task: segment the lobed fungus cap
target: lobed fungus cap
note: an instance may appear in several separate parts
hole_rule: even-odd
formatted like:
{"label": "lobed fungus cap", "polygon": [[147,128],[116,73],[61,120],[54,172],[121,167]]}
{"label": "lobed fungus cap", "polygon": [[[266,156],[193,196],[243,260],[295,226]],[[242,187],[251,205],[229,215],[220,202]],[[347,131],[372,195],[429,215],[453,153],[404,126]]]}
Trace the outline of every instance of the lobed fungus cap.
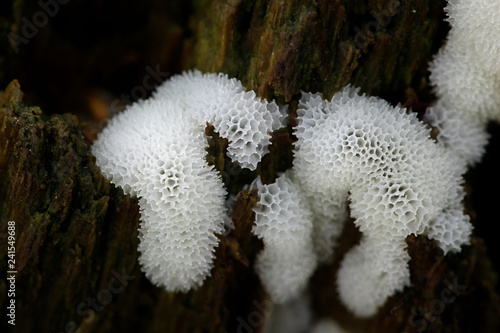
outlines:
{"label": "lobed fungus cap", "polygon": [[241,82],[234,78],[230,79],[226,74],[204,74],[197,70],[193,70],[173,77],[159,86],[153,95],[153,99],[165,99],[174,103],[181,109],[189,111],[197,122],[201,125],[210,123],[221,136],[229,140],[227,155],[233,160],[238,162],[242,167],[255,170],[262,157],[267,153],[270,142],[270,132],[283,126],[286,108],[280,108],[273,102],[269,102],[256,96],[255,92],[245,90]]}
{"label": "lobed fungus cap", "polygon": [[458,251],[463,244],[467,244],[471,230],[469,219],[461,210],[459,202],[463,194],[461,185],[464,168],[463,163],[457,163],[457,157],[430,138],[428,129],[415,116],[398,106],[394,107],[384,100],[357,94],[360,90],[347,86],[327,101],[317,94],[304,94],[297,111],[298,116],[297,137],[294,165],[294,173],[309,198],[323,198],[324,203],[330,201],[332,212],[342,205],[342,198],[350,198],[350,212],[363,236],[361,244],[347,254],[340,268],[338,278],[339,291],[341,298],[350,310],[360,316],[369,316],[375,313],[379,306],[393,293],[409,284],[408,260],[404,240],[407,235],[428,233],[446,251]]}

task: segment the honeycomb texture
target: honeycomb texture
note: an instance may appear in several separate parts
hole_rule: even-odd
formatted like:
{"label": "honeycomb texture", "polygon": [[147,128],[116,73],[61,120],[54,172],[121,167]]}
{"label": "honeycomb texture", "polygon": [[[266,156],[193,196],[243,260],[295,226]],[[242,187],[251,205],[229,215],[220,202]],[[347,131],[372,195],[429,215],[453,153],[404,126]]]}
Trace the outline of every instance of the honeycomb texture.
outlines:
{"label": "honeycomb texture", "polygon": [[464,191],[458,191],[454,197],[450,206],[445,208],[434,220],[432,220],[426,231],[428,237],[435,240],[444,252],[460,252],[461,246],[470,243],[470,236],[472,232],[472,226],[468,215],[462,214],[462,200],[464,196]]}
{"label": "honeycomb texture", "polygon": [[[421,234],[429,231],[444,250],[457,249],[468,241],[471,229],[468,219],[457,204],[463,194],[461,186],[463,166],[454,155],[430,139],[428,130],[414,115],[399,107],[393,107],[383,100],[373,97],[360,96],[357,89],[347,86],[334,96],[331,101],[324,101],[319,94],[304,94],[298,109],[297,142],[295,148],[294,173],[309,197],[323,197],[324,202],[330,200],[331,207],[342,207],[342,199],[349,197],[351,215],[366,241],[373,239],[382,242],[380,246],[365,250],[368,246],[363,244],[346,256],[339,273],[339,289],[345,303],[354,313],[364,316],[372,314],[394,291],[399,290],[408,282],[407,262],[409,258],[402,249],[393,259],[399,263],[385,262],[381,265],[389,267],[387,272],[379,273],[375,270],[371,273],[358,274],[357,287],[350,285],[347,275],[362,272],[366,265],[377,265],[377,259],[388,260],[388,255],[371,257],[370,251],[384,252],[384,246],[403,241],[408,234]],[[450,232],[440,232],[437,224],[446,226]],[[341,218],[329,223],[340,224],[344,222]]]}
{"label": "honeycomb texture", "polygon": [[256,215],[253,233],[264,241],[264,248],[258,256],[256,264],[256,271],[274,303],[283,303],[297,296],[304,288],[317,263],[311,236],[312,230],[312,219],[311,214],[299,189],[292,180],[288,172],[279,176],[273,184],[263,185],[259,177],[253,184],[258,190],[260,200],[253,209]]}
{"label": "honeycomb texture", "polygon": [[442,101],[437,101],[437,103],[427,109],[425,116],[425,121],[434,127],[438,129],[438,133],[437,137],[438,143],[456,155],[463,164],[465,169],[469,165],[474,165],[480,161],[484,153],[489,137],[484,124],[475,117],[469,114],[461,114],[445,107]]}
{"label": "honeycomb texture", "polygon": [[[349,217],[347,207],[347,192],[331,192],[325,188],[318,188],[313,182],[307,181],[307,177],[296,177],[297,182],[300,183],[304,195],[313,213],[313,238],[314,246],[317,257],[320,262],[329,262],[333,257],[334,252],[333,250],[342,231],[343,226],[345,222]],[[299,149],[303,142],[311,139],[315,130],[315,126],[320,126],[327,118],[327,114],[322,112],[306,113],[305,109],[317,110],[325,108],[328,103],[323,98],[322,94],[318,93],[313,94],[303,92],[298,109],[302,115],[297,119],[301,124],[294,129],[299,140],[295,143],[295,150]],[[296,170],[301,167],[301,162],[296,159],[294,169]],[[355,93],[350,98],[357,97]]]}
{"label": "honeycomb texture", "polygon": [[229,140],[227,155],[233,160],[238,162],[242,167],[255,170],[263,155],[267,154],[270,141],[270,132],[282,126],[286,108],[279,108],[274,102],[270,103],[257,97],[254,91],[246,92],[241,82],[234,78],[230,79],[225,74],[204,74],[197,70],[193,70],[173,77],[159,86],[152,97],[156,99],[165,99],[176,103],[178,107],[189,112],[200,125],[210,123],[221,136]]}
{"label": "honeycomb texture", "polygon": [[[500,88],[499,69],[488,69],[482,66],[477,60],[482,58],[474,52],[471,53],[462,42],[451,36],[445,46],[439,52],[429,67],[431,83],[438,98],[450,109],[463,114],[468,114],[478,118],[478,120],[484,123],[490,120],[499,120],[500,97],[497,92]],[[496,57],[500,57],[500,50]]]}
{"label": "honeycomb texture", "polygon": [[[449,0],[445,9],[451,26],[447,41],[430,64],[430,81],[438,98],[437,105],[428,111],[427,120],[441,131],[439,139],[445,141],[445,145],[462,158],[465,165],[475,165],[481,158],[487,141],[486,124],[491,120],[500,121],[500,53],[500,2],[496,0]],[[451,130],[458,124],[458,131]]]}
{"label": "honeycomb texture", "polygon": [[139,261],[147,277],[156,285],[165,287],[168,291],[186,291],[201,284],[209,274],[211,269],[214,249],[219,242],[215,234],[223,231],[225,212],[224,200],[226,193],[218,173],[205,162],[207,144],[204,135],[204,128],[193,122],[189,115],[174,104],[163,100],[146,100],[132,105],[123,112],[111,119],[92,146],[92,151],[103,174],[123,189],[126,194],[140,197],[141,221],[139,233],[140,243],[139,247],[140,255]]}

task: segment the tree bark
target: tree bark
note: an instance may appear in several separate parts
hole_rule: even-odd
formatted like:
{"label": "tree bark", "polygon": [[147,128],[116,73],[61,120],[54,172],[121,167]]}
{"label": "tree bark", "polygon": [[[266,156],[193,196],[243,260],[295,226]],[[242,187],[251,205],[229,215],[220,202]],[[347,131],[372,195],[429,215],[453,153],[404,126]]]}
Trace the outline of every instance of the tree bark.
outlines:
{"label": "tree bark", "polygon": [[[81,124],[73,114],[61,115],[25,104],[19,83],[13,80],[0,96],[0,231],[2,239],[0,271],[9,272],[7,244],[9,221],[15,221],[15,327],[2,318],[2,325],[14,332],[245,332],[262,332],[264,322],[249,319],[257,312],[265,319],[272,313],[263,313],[260,305],[268,299],[252,267],[262,243],[251,234],[254,217],[252,207],[258,199],[256,192],[242,189],[259,174],[268,183],[280,172],[292,167],[296,103],[302,91],[321,92],[328,98],[346,84],[358,85],[365,93],[379,96],[421,112],[433,99],[427,80],[427,64],[442,43],[447,31],[443,13],[444,1],[415,0],[295,1],[208,0],[193,3],[180,33],[165,23],[158,26],[183,41],[174,43],[182,53],[182,60],[169,54],[172,69],[196,67],[205,72],[222,72],[242,80],[247,89],[255,90],[259,96],[289,104],[290,116],[288,128],[273,133],[272,146],[256,172],[247,172],[232,164],[224,154],[227,144],[209,125],[205,131],[210,140],[206,159],[219,170],[230,193],[238,196],[232,215],[235,228],[228,236],[220,235],[212,274],[200,288],[186,293],[169,293],[152,285],[140,270],[137,250],[140,213],[137,199],[126,196],[102,176],[89,149],[93,136],[84,136],[96,123]],[[412,285],[389,299],[377,315],[369,319],[358,319],[343,307],[336,294],[335,275],[342,257],[360,238],[354,223],[347,223],[332,263],[318,268],[309,285],[314,315],[334,319],[353,332],[444,332],[499,332],[500,312],[496,273],[483,240],[475,235],[461,253],[444,255],[426,236],[407,237]],[[11,284],[3,278],[0,282],[0,303],[3,310],[12,299],[7,293]],[[473,210],[467,197],[463,207],[474,217]],[[7,52],[8,63],[16,64],[15,55]],[[161,48],[155,38],[149,46]],[[162,17],[151,10],[151,17]]]}

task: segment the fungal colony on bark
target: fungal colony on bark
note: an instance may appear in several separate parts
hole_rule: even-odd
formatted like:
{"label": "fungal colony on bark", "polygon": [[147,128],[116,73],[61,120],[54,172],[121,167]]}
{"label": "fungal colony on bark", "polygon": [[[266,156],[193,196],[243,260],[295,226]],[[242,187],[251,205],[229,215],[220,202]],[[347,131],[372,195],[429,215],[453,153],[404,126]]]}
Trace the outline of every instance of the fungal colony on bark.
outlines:
{"label": "fungal colony on bark", "polygon": [[[496,0],[450,0],[446,9],[451,29],[447,42],[430,65],[430,80],[439,99],[428,109],[423,123],[409,110],[391,105],[382,99],[359,94],[359,89],[347,86],[326,101],[320,93],[303,93],[298,105],[293,168],[278,176],[273,184],[263,184],[259,177],[246,187],[258,189],[259,200],[253,209],[256,217],[253,233],[263,241],[264,246],[255,263],[255,269],[274,303],[286,303],[303,294],[308,281],[318,264],[318,248],[326,244],[331,250],[335,247],[349,211],[362,235],[361,243],[345,254],[336,281],[341,299],[347,308],[361,318],[374,315],[387,298],[410,284],[409,260],[405,240],[406,236],[425,234],[439,245],[445,253],[460,251],[462,246],[469,243],[472,227],[468,216],[463,213],[462,173],[480,160],[488,140],[486,125],[490,120],[500,121],[500,3]],[[208,122],[221,137],[228,139],[227,156],[243,168],[255,170],[264,155],[269,152],[271,132],[287,126],[286,117],[287,108],[257,97],[253,91],[246,91],[240,81],[223,74],[206,74],[193,70],[173,77],[159,86],[151,98],[134,104],[112,119],[93,145],[92,151],[103,174],[128,194],[138,197],[141,209],[140,244],[140,264],[147,277],[155,284],[169,291],[186,291],[199,286],[210,273],[218,240],[216,236],[232,228],[227,222],[227,193],[220,175],[205,159],[207,144],[205,128]],[[436,141],[431,138],[428,123],[440,131]]]}

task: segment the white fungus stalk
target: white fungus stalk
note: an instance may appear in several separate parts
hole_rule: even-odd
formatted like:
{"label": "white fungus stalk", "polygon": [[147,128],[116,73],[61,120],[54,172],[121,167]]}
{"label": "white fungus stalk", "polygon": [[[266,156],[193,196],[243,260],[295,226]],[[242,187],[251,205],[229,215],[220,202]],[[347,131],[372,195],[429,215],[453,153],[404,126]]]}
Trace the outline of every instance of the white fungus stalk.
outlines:
{"label": "white fungus stalk", "polygon": [[258,189],[260,200],[253,209],[256,215],[255,225],[252,232],[264,241],[264,248],[258,256],[256,264],[256,271],[270,295],[272,300],[277,303],[283,303],[295,297],[304,289],[309,278],[316,267],[316,258],[311,237],[312,229],[312,218],[308,207],[298,187],[292,180],[288,172],[279,176],[273,184],[263,185],[259,177],[252,185]]}
{"label": "white fungus stalk", "polygon": [[408,264],[410,258],[406,251],[406,244],[404,238],[393,238],[386,235],[378,236],[365,236],[359,245],[350,250],[342,261],[338,274],[338,286],[340,298],[349,309],[356,315],[360,317],[366,317],[375,314],[380,306],[385,302],[387,298],[410,284],[410,275]]}

